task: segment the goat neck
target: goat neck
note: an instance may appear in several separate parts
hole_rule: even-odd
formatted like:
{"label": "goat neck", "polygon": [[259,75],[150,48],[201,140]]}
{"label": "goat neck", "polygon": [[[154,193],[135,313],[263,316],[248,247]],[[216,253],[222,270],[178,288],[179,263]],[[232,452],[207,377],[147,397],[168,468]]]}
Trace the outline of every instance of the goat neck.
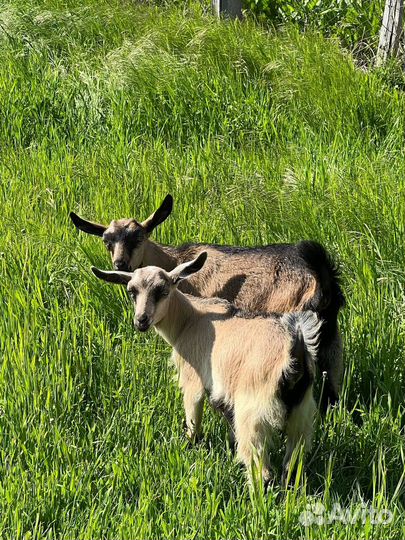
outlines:
{"label": "goat neck", "polygon": [[174,290],[171,294],[169,303],[169,307],[166,314],[160,322],[155,325],[155,329],[165,340],[169,344],[173,347],[175,347],[176,343],[185,330],[198,315],[198,310],[193,305],[192,301],[178,290]]}
{"label": "goat neck", "polygon": [[156,266],[162,268],[167,271],[173,270],[178,264],[178,257],[176,257],[176,253],[175,249],[158,243],[151,240],[147,240],[145,246],[143,261],[142,266]]}

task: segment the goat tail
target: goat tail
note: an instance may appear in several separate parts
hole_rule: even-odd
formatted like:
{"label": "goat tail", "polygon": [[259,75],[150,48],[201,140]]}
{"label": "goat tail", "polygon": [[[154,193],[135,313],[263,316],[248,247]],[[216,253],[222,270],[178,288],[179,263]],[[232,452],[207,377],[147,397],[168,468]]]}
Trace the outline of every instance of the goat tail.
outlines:
{"label": "goat tail", "polygon": [[317,276],[318,286],[314,296],[307,305],[307,309],[313,310],[323,314],[323,318],[335,320],[339,309],[345,306],[345,298],[340,283],[340,272],[336,263],[322,245],[317,242],[311,241],[301,241],[297,246],[298,253],[313,273]]}
{"label": "goat tail", "polygon": [[290,373],[284,375],[288,378],[290,388],[294,387],[303,376],[306,373],[312,381],[314,376],[320,337],[320,333],[322,322],[317,313],[312,311],[303,311],[305,312],[290,313],[284,314],[282,318],[282,322],[291,336],[291,348],[290,355],[291,361],[287,370]]}
{"label": "goat tail", "polygon": [[306,311],[298,314],[297,329],[297,334],[299,334],[305,348],[306,353],[311,362],[315,363],[317,359],[318,350],[320,338],[320,332],[322,324],[322,321],[315,312],[310,311]]}

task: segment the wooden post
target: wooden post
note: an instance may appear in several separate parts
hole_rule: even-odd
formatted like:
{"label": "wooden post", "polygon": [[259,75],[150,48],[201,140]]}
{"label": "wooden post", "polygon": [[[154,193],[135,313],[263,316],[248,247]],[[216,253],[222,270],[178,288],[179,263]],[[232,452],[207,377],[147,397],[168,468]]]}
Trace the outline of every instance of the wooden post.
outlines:
{"label": "wooden post", "polygon": [[377,66],[383,65],[390,56],[395,56],[398,50],[399,42],[403,28],[402,27],[404,7],[404,0],[386,0],[385,7],[380,35],[376,61]]}
{"label": "wooden post", "polygon": [[231,18],[237,18],[242,19],[242,0],[212,0],[212,6],[214,14],[218,17],[225,16]]}

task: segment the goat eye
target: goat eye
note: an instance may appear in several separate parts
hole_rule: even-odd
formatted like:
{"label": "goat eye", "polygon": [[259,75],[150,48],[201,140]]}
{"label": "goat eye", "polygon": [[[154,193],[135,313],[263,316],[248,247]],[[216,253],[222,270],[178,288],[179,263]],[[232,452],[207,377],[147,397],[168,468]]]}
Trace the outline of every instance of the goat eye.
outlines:
{"label": "goat eye", "polygon": [[129,292],[130,295],[133,300],[137,300],[136,299],[138,292],[137,290],[133,289],[132,288]]}
{"label": "goat eye", "polygon": [[161,287],[156,289],[155,290],[155,299],[157,300],[162,298],[168,296],[168,292],[165,288]]}
{"label": "goat eye", "polygon": [[105,243],[107,250],[112,251],[113,245],[111,242],[107,242]]}

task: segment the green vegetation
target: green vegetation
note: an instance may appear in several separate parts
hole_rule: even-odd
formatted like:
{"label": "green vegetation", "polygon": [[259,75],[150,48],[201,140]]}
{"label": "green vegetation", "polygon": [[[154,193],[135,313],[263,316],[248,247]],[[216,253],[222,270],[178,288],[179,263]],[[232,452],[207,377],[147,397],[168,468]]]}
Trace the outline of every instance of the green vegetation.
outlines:
{"label": "green vegetation", "polygon": [[[252,23],[219,23],[195,8],[157,8],[114,0],[5,0],[0,11],[0,200],[2,215],[0,236],[1,300],[0,335],[0,538],[230,538],[404,538],[404,357],[405,97],[377,73],[360,71],[336,43],[315,33],[301,34],[293,28],[268,33]],[[184,440],[181,397],[173,378],[169,348],[152,332],[142,336],[133,329],[130,303],[122,290],[102,284],[88,271],[92,263],[107,268],[111,264],[100,240],[77,233],[67,215],[71,209],[88,218],[107,222],[114,217],[147,217],[168,191],[175,197],[175,211],[154,237],[163,242],[207,241],[248,245],[313,238],[325,244],[340,262],[348,304],[341,317],[345,346],[346,371],[342,402],[317,428],[314,449],[294,488],[286,492],[276,485],[266,496],[248,490],[243,473],[225,444],[225,425],[208,409],[205,415],[205,442],[191,449]],[[321,503],[330,510],[336,502],[351,510],[364,504],[393,512],[389,525],[331,523],[304,527],[298,518],[309,504]],[[279,469],[283,447],[282,439],[273,454]]]}
{"label": "green vegetation", "polygon": [[275,24],[290,22],[296,23],[299,27],[317,29],[328,36],[332,35],[338,36],[344,45],[354,49],[363,56],[369,57],[373,55],[372,45],[376,42],[381,25],[382,14],[385,4],[384,0],[258,0],[244,0],[244,4],[248,12],[252,12],[262,21],[269,21]]}

